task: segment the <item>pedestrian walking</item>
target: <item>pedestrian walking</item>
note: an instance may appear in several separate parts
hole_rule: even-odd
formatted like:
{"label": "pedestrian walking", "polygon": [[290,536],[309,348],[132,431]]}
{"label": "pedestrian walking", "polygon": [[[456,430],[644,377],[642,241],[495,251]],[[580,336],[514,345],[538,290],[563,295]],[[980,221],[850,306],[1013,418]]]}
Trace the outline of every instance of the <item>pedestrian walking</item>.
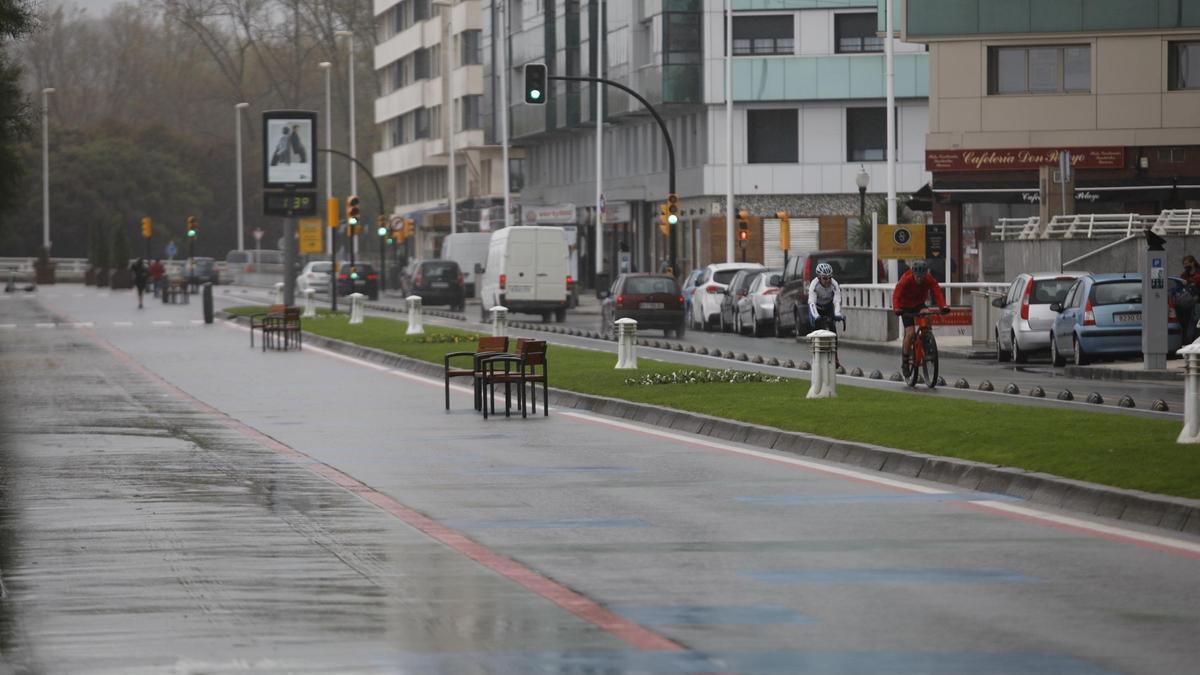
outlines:
{"label": "pedestrian walking", "polygon": [[134,284],[137,292],[139,310],[143,308],[143,298],[146,288],[149,276],[149,270],[144,258],[138,258],[131,266],[131,271],[133,275]]}
{"label": "pedestrian walking", "polygon": [[1189,344],[1196,339],[1197,329],[1196,325],[1197,315],[1195,310],[1197,298],[1200,293],[1200,265],[1195,257],[1189,254],[1184,256],[1182,261],[1183,267],[1182,277],[1183,285],[1174,295],[1173,299],[1177,315],[1181,325],[1184,345]]}
{"label": "pedestrian walking", "polygon": [[154,297],[158,298],[161,291],[163,281],[165,274],[165,268],[159,259],[155,259],[149,266],[149,271],[150,279],[152,284]]}

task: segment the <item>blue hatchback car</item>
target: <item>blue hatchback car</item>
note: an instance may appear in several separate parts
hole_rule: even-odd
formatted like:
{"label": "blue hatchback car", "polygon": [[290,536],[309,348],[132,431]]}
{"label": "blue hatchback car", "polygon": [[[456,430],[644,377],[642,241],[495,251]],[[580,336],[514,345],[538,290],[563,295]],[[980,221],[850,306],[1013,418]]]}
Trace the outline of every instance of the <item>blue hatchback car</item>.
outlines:
{"label": "blue hatchback car", "polygon": [[[1057,312],[1050,333],[1051,358],[1055,366],[1062,366],[1069,357],[1075,365],[1084,365],[1097,358],[1136,355],[1141,353],[1142,320],[1142,284],[1141,273],[1121,274],[1091,274],[1082,276],[1071,286],[1062,302],[1051,305],[1051,309]],[[1182,339],[1181,328],[1172,305],[1169,311],[1168,336],[1168,352],[1173,353],[1180,348]],[[1172,296],[1182,283],[1178,278],[1170,278]]]}

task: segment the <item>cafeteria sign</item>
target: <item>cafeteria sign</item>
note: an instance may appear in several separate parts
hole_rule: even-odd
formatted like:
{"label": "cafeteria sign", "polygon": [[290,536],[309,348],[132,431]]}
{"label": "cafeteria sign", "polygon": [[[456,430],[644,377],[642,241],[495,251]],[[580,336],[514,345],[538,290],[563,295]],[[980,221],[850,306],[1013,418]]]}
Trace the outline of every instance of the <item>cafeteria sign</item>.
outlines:
{"label": "cafeteria sign", "polygon": [[878,255],[879,259],[907,259],[924,258],[926,254],[926,226],[922,224],[888,225],[879,224],[877,233]]}

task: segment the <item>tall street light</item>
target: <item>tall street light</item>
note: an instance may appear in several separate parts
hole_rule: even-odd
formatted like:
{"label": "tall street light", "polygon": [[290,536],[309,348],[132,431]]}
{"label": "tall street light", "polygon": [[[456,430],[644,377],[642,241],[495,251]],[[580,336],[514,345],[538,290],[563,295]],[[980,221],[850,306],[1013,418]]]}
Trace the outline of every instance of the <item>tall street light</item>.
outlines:
{"label": "tall street light", "polygon": [[237,192],[237,243],[236,250],[245,250],[244,229],[243,179],[242,148],[242,111],[250,105],[246,102],[240,102],[235,105],[236,170]]}
{"label": "tall street light", "polygon": [[[332,149],[331,96],[331,80],[332,62],[324,61],[317,65],[324,71],[325,91],[325,149]],[[331,259],[330,287],[331,305],[332,311],[336,312],[337,308],[336,277],[336,253],[333,246],[334,228],[335,222],[326,222],[326,250],[330,253]],[[326,152],[326,218],[330,212],[330,205],[333,199],[333,153]]]}
{"label": "tall street light", "polygon": [[[355,110],[354,49],[354,36],[352,31],[346,30],[335,31],[335,37],[343,37],[347,39],[349,59],[348,87],[349,93],[349,133],[350,137],[349,152],[351,158],[356,160]],[[351,195],[357,195],[357,174],[356,165],[351,162],[350,191]],[[358,237],[354,236],[352,245],[357,253]]]}
{"label": "tall street light", "polygon": [[42,163],[43,171],[43,247],[48,257],[51,248],[49,206],[49,175],[48,152],[48,97],[57,91],[53,88],[47,87],[42,90],[43,102],[42,111],[43,133]]}
{"label": "tall street light", "polygon": [[[598,80],[595,84],[594,94],[596,106],[595,153],[596,157],[595,168],[596,173],[595,198],[595,225],[594,264],[597,280],[594,284],[599,291],[598,280],[603,271],[603,238],[605,215],[605,202],[603,194],[603,147],[604,85]],[[604,54],[606,6],[604,0],[600,0],[598,7],[595,39],[597,60],[595,77],[604,78]]]}
{"label": "tall street light", "polygon": [[452,19],[452,3],[447,0],[435,0],[431,5],[440,7],[443,20],[442,54],[443,58],[442,73],[443,95],[443,105],[446,111],[446,132],[448,151],[448,200],[450,220],[450,230],[452,234],[457,232],[457,183],[455,136],[455,119],[451,79],[453,26]]}
{"label": "tall street light", "polygon": [[[860,171],[856,176],[855,180],[860,196],[860,227],[868,227],[865,218],[865,197],[870,181],[870,175],[865,169],[865,165],[860,165]],[[869,226],[871,230],[872,254],[871,263],[872,275],[872,283],[878,283],[877,240],[877,228],[873,221]]]}

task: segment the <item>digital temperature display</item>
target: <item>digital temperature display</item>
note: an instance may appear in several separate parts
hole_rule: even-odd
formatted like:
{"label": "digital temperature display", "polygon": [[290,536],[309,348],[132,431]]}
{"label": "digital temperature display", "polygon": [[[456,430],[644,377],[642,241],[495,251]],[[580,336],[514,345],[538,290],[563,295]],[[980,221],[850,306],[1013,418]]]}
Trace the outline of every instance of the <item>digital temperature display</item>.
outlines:
{"label": "digital temperature display", "polygon": [[264,211],[266,215],[281,216],[309,216],[317,214],[317,201],[315,192],[269,192],[264,194]]}

